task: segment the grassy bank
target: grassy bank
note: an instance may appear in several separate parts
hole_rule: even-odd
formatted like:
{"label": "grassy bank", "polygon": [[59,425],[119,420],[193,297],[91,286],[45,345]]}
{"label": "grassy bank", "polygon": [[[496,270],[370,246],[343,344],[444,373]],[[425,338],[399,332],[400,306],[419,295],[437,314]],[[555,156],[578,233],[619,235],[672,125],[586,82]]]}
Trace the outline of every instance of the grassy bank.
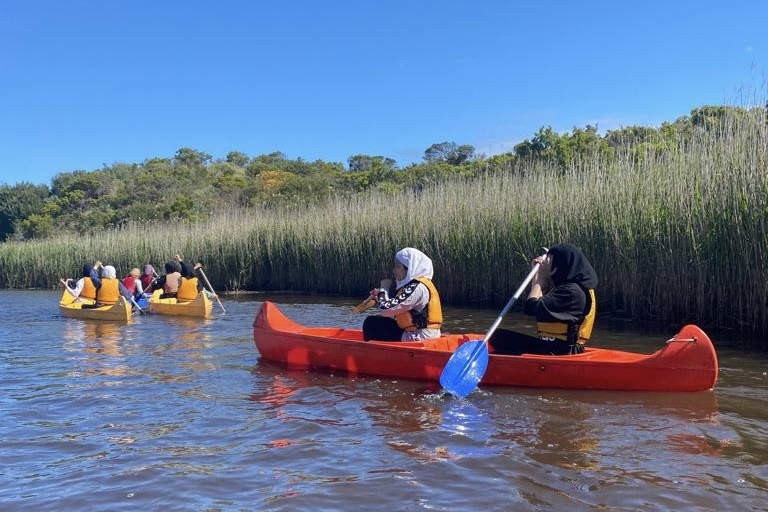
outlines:
{"label": "grassy bank", "polygon": [[601,280],[598,292],[599,308],[635,319],[676,324],[695,322],[706,328],[721,327],[752,333],[768,333],[768,242],[768,151],[764,111],[753,116],[725,122],[719,129],[699,133],[674,148],[622,154],[607,161],[598,156],[572,163],[567,172],[538,165],[521,169],[489,168],[485,176],[474,181],[445,183],[421,192],[390,196],[372,194],[299,211],[234,211],[199,225],[134,226],[93,236],[64,236],[53,240],[0,244],[0,287],[58,287],[58,276],[75,277],[83,263],[98,259],[115,265],[119,273],[151,261],[158,268],[175,253],[203,261],[209,279],[217,289],[295,290],[360,296],[391,273],[391,255],[402,246],[417,246],[435,260],[435,280],[445,303],[502,306],[528,271],[527,264],[540,247],[567,241],[580,245],[593,262]]}

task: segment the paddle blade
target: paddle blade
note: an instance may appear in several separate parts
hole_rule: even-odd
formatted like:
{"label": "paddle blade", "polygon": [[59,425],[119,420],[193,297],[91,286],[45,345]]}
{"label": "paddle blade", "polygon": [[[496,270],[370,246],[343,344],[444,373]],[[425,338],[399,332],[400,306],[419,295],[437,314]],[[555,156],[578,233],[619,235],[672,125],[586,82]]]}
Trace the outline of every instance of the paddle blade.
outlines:
{"label": "paddle blade", "polygon": [[463,398],[475,389],[486,371],[489,359],[488,347],[484,339],[464,343],[458,347],[444,367],[440,377],[440,383],[442,387],[454,395]]}
{"label": "paddle blade", "polygon": [[372,299],[366,299],[366,300],[362,302],[353,308],[353,312],[359,313],[374,306],[376,304],[376,300]]}

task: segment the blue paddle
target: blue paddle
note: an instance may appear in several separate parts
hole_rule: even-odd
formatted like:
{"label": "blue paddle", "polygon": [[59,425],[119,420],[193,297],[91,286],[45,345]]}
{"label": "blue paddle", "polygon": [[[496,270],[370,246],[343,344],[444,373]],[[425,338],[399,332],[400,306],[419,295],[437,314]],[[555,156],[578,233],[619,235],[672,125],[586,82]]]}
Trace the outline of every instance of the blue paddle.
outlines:
{"label": "blue paddle", "polygon": [[496,319],[486,334],[484,339],[468,341],[459,346],[449,359],[440,376],[440,383],[443,388],[455,396],[463,398],[475,389],[482,378],[487,368],[489,357],[488,347],[486,341],[490,339],[505,315],[518,299],[538,271],[540,264],[536,263],[532,269]]}

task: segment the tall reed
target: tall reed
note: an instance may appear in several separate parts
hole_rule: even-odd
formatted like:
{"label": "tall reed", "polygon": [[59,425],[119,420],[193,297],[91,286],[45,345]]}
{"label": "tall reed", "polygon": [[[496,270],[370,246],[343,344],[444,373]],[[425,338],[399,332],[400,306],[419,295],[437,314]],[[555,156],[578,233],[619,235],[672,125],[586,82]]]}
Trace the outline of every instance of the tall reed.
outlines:
{"label": "tall reed", "polygon": [[391,274],[393,252],[406,245],[420,248],[435,260],[435,281],[446,304],[502,305],[528,271],[528,263],[542,247],[569,241],[582,247],[601,277],[598,293],[599,310],[623,314],[630,318],[678,324],[691,322],[755,333],[768,333],[768,235],[768,158],[766,124],[762,111],[753,110],[751,116],[727,120],[718,129],[698,133],[666,151],[626,152],[607,160],[597,154],[572,162],[565,171],[539,163],[518,167],[489,168],[476,180],[441,183],[425,191],[394,194],[372,193],[338,200],[326,205],[292,209],[233,211],[199,224],[134,225],[93,236],[64,236],[51,240],[0,244],[0,287],[55,287],[59,276],[74,277],[83,263],[100,259],[117,267],[119,274],[146,262],[161,264],[177,253],[203,262],[207,275],[217,289],[284,290],[361,295]]}

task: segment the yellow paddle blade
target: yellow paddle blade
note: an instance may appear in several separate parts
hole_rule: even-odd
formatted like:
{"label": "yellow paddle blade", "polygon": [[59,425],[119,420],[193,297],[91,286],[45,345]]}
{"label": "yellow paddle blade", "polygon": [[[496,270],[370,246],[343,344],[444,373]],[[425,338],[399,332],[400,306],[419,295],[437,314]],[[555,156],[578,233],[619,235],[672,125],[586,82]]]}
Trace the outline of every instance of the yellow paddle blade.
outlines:
{"label": "yellow paddle blade", "polygon": [[353,308],[353,312],[359,313],[374,306],[376,304],[376,300],[374,299],[366,299],[366,300],[362,302]]}
{"label": "yellow paddle blade", "polygon": [[[372,298],[368,298],[353,308],[353,312],[359,313],[376,305],[376,300]],[[392,284],[392,279],[383,279],[380,284],[381,289],[389,290]]]}

